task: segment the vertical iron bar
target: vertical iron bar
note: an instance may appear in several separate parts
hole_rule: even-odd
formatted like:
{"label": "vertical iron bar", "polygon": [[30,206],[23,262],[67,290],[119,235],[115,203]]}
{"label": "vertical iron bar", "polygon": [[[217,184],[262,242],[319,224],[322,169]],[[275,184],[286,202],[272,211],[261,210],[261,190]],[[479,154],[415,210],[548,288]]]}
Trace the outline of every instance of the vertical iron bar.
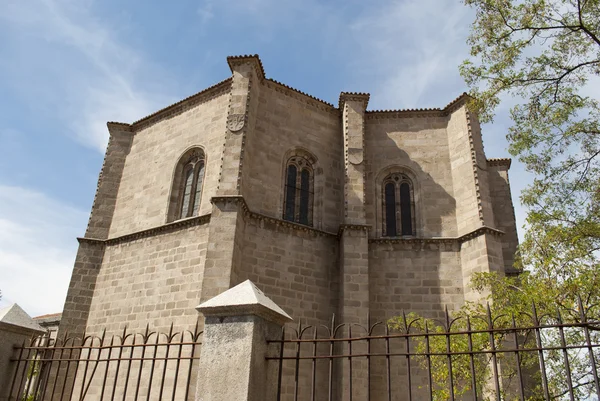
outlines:
{"label": "vertical iron bar", "polygon": [[370,398],[371,392],[370,394],[371,384],[371,361],[370,357],[371,353],[371,337],[372,335],[370,321],[371,321],[370,317],[370,313],[369,312],[368,321],[368,328],[369,330],[367,338],[367,401],[370,401],[371,397]]}
{"label": "vertical iron bar", "polygon": [[314,329],[314,333],[313,340],[314,338],[313,347],[312,372],[311,393],[311,401],[315,401],[316,389],[316,367],[317,345],[317,327],[315,324]]}
{"label": "vertical iron bar", "polygon": [[487,307],[487,314],[488,322],[489,338],[492,355],[493,373],[494,379],[494,383],[496,395],[496,400],[501,401],[500,387],[499,380],[499,376],[497,364],[497,359],[495,341],[493,330],[494,330],[493,321],[490,307],[488,302]]}
{"label": "vertical iron bar", "polygon": [[535,334],[536,338],[536,346],[538,349],[538,356],[540,365],[542,384],[545,400],[549,400],[551,399],[549,394],[548,383],[546,374],[546,370],[543,352],[542,345],[541,335],[540,330],[540,325],[535,304],[532,304]]}
{"label": "vertical iron bar", "polygon": [[472,335],[472,330],[469,316],[467,316],[467,321],[468,343],[468,347],[470,363],[471,379],[471,383],[473,394],[473,401],[477,401],[477,389],[476,374],[474,362],[473,348]]}
{"label": "vertical iron bar", "polygon": [[446,323],[446,333],[445,337],[446,341],[446,351],[448,372],[450,395],[450,401],[454,401],[454,393],[453,378],[452,359],[451,352],[450,329],[450,320],[449,315],[447,307],[445,311]]}
{"label": "vertical iron bar", "polygon": [[[114,341],[114,334],[111,338],[110,345],[108,349],[108,354],[105,368],[103,381],[102,388],[100,396],[100,400],[102,400],[104,396],[106,385],[109,370],[110,362]],[[114,399],[114,392],[113,395],[111,399]],[[101,348],[100,352],[101,354],[103,350]]]}
{"label": "vertical iron bar", "polygon": [[[123,335],[120,340],[121,341],[121,345],[119,348],[118,356],[117,360],[117,364],[115,372],[115,378],[113,383],[113,387],[112,391],[111,400],[115,399],[116,390],[118,382],[119,377],[118,375],[119,373],[122,356],[123,351],[125,342],[127,327],[125,326],[123,330]],[[109,356],[112,352],[112,348],[111,347],[111,353],[110,351]],[[113,337],[114,339],[114,334]]]}
{"label": "vertical iron bar", "polygon": [[581,322],[587,324],[583,326],[585,336],[592,369],[592,373],[596,390],[596,395],[600,397],[600,386],[597,371],[596,361],[594,356],[592,344],[587,323],[587,318],[583,306],[582,302],[580,297],[578,297],[578,302],[580,313],[580,318]]}
{"label": "vertical iron bar", "polygon": [[[65,399],[64,395],[70,370],[71,363],[73,358],[73,352],[75,345],[75,341],[76,337],[73,337],[72,342],[72,346],[69,352],[69,358],[67,362],[67,365],[62,387],[60,400],[61,400]],[[76,368],[74,376],[73,381],[74,383],[77,376],[79,361],[79,356],[78,359],[76,363],[75,362]],[[69,394],[69,398],[70,396],[71,398],[73,389],[72,388],[70,393]],[[67,342],[68,341],[65,341],[65,347]]]}
{"label": "vertical iron bar", "polygon": [[175,401],[176,391],[178,387],[177,383],[179,374],[180,364],[182,351],[185,331],[182,331],[181,334],[180,339],[180,343],[178,347],[178,353],[176,363],[175,373],[173,385],[172,396],[171,401]]}
{"label": "vertical iron bar", "polygon": [[[17,389],[17,395],[18,399],[22,398],[24,390],[27,385],[27,383],[29,372],[30,357],[31,353],[31,349],[27,348],[27,356],[25,357],[24,364],[24,369],[22,377],[21,375],[21,380],[19,381],[19,385]],[[26,346],[24,342],[24,347],[27,347]]]}
{"label": "vertical iron bar", "polygon": [[[149,340],[150,336],[149,329],[149,324],[147,324],[146,330],[144,334],[143,336],[142,334],[143,343],[141,344],[142,350],[142,354],[140,358],[140,362],[138,371],[138,375],[135,394],[134,399],[138,401],[138,397],[140,386],[142,373],[143,369],[143,365],[145,360],[145,353]],[[187,401],[187,397],[186,395],[186,399]]]}
{"label": "vertical iron bar", "polygon": [[156,334],[156,338],[152,360],[150,372],[150,377],[148,383],[148,389],[147,396],[146,400],[149,401],[150,399],[151,392],[153,381],[154,368],[155,366],[158,347],[160,335],[160,334],[157,330]]}
{"label": "vertical iron bar", "polygon": [[348,355],[349,371],[349,401],[352,401],[353,397],[353,380],[352,359],[352,328],[351,324],[349,324],[348,329],[349,334],[348,347],[348,351],[349,357]]}
{"label": "vertical iron bar", "polygon": [[195,333],[193,337],[194,340],[191,347],[190,362],[189,366],[188,371],[186,386],[186,390],[184,398],[184,400],[188,400],[189,391],[192,373],[193,364],[196,344],[198,337],[197,328],[198,326],[196,325]]}
{"label": "vertical iron bar", "polygon": [[[22,345],[20,348],[19,354],[17,362],[17,366],[14,374],[9,393],[9,397],[12,396],[15,383],[16,383],[16,379],[19,373],[19,368],[21,364],[21,361],[23,353],[25,346],[25,341],[24,339]],[[20,398],[20,394],[17,394],[17,399]],[[22,375],[21,378],[23,377]]]}
{"label": "vertical iron bar", "polygon": [[330,341],[329,354],[329,394],[328,401],[333,401],[333,359],[334,343],[333,339],[335,338],[335,314],[332,317],[331,329],[330,334],[330,339],[333,341]]}
{"label": "vertical iron bar", "polygon": [[162,396],[164,388],[164,385],[166,374],[167,365],[169,360],[169,352],[171,343],[173,339],[173,323],[171,323],[168,339],[166,347],[165,361],[164,362],[160,388],[159,393],[159,400],[162,400]]}
{"label": "vertical iron bar", "polygon": [[296,348],[295,371],[295,380],[294,397],[294,401],[298,401],[299,379],[299,369],[300,345],[301,329],[301,322],[299,322],[298,327],[297,335]]}
{"label": "vertical iron bar", "polygon": [[[34,381],[34,377],[36,368],[36,361],[38,356],[38,352],[37,349],[30,349],[30,355],[32,351],[34,354],[34,356],[31,360],[31,370],[28,375],[27,384],[25,393],[25,397],[28,397],[30,393],[31,389],[32,382]],[[35,345],[33,338],[30,342],[30,347],[33,347]]]}
{"label": "vertical iron bar", "polygon": [[[68,333],[64,333],[66,334],[63,337],[63,343],[61,348],[60,346],[60,358],[57,369],[56,368],[56,373],[54,376],[54,382],[50,398],[50,401],[53,401],[57,383],[60,375],[60,370],[62,365],[62,361],[65,348],[64,348]],[[59,338],[58,340],[58,336],[56,341],[55,346],[58,346]]]}
{"label": "vertical iron bar", "polygon": [[391,375],[391,369],[390,348],[389,327],[387,323],[386,324],[385,329],[386,351],[386,357],[387,379],[387,383],[388,401],[392,401]]}
{"label": "vertical iron bar", "polygon": [[286,326],[282,327],[281,342],[279,357],[278,366],[278,384],[277,397],[277,401],[280,401],[281,397],[282,375],[283,356],[284,356],[285,327]]}
{"label": "vertical iron bar", "polygon": [[524,385],[521,367],[521,360],[519,350],[519,343],[517,334],[515,318],[513,313],[512,318],[512,324],[515,346],[515,354],[517,367],[517,371],[519,383],[519,390],[520,400],[525,401],[524,389]]}
{"label": "vertical iron bar", "polygon": [[433,401],[433,386],[432,371],[431,362],[430,341],[430,337],[428,327],[428,323],[425,319],[425,339],[426,347],[427,367],[428,375],[429,395],[430,401]]}
{"label": "vertical iron bar", "polygon": [[573,389],[573,385],[572,381],[570,364],[568,356],[567,347],[566,341],[564,333],[564,329],[562,326],[563,323],[561,313],[560,315],[560,310],[557,310],[557,316],[558,318],[560,338],[562,351],[565,364],[566,376],[568,388],[569,396],[570,400],[573,401],[575,400]]}
{"label": "vertical iron bar", "polygon": [[[87,355],[85,362],[84,374],[83,377],[82,382],[79,399],[82,401],[85,388],[85,384],[87,376],[87,373],[89,365],[91,350],[93,345],[93,341],[94,337],[90,335],[90,346],[86,349],[88,350]],[[73,389],[75,385],[75,380],[73,383]],[[83,345],[85,345],[85,340],[84,338]],[[83,346],[82,349],[83,351]]]}
{"label": "vertical iron bar", "polygon": [[405,312],[403,310],[403,319],[406,332],[405,335],[406,352],[407,370],[407,378],[408,392],[409,400],[412,401],[412,383],[411,376],[410,353],[410,347],[409,330]]}
{"label": "vertical iron bar", "polygon": [[[91,385],[96,371],[100,362],[101,356],[101,352],[104,346],[105,336],[105,329],[101,338],[100,341],[99,351],[95,363],[84,391],[80,399],[80,400],[84,400],[88,390]],[[93,336],[92,339],[90,346],[90,350],[88,353],[88,357],[91,361],[91,358],[89,358],[89,353],[90,355],[93,345]],[[85,381],[84,379],[83,385],[85,385]]]}
{"label": "vertical iron bar", "polygon": [[46,355],[51,353],[50,361],[46,362],[46,361],[42,362],[43,369],[41,369],[40,382],[36,394],[39,394],[41,388],[41,393],[40,398],[42,401],[45,397],[46,391],[49,386],[49,381],[51,368],[55,357],[56,348],[54,346],[50,351],[50,334],[48,331],[46,335],[47,340],[44,350],[43,359],[46,359]]}
{"label": "vertical iron bar", "polygon": [[128,362],[127,370],[126,373],[126,377],[124,386],[123,395],[122,401],[125,401],[128,388],[130,374],[132,362],[133,362],[133,356],[135,349],[136,334],[134,332],[132,335],[132,343],[130,349],[130,356]]}

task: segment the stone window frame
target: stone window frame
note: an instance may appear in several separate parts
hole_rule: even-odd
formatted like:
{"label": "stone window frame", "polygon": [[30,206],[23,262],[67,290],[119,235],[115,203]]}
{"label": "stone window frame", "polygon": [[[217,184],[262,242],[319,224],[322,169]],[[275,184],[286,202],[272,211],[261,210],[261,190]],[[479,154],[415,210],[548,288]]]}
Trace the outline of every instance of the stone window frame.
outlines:
{"label": "stone window frame", "polygon": [[[281,208],[279,215],[283,220],[316,228],[320,223],[320,209],[318,201],[320,198],[320,178],[322,174],[317,162],[317,158],[311,153],[305,149],[301,148],[294,148],[284,155],[282,166],[282,187],[280,202]],[[302,170],[309,170],[309,189],[308,212],[308,224],[300,223],[300,198],[301,176]],[[288,169],[292,164],[297,168],[295,186],[296,192],[294,198],[294,220],[286,219],[286,201],[287,189],[289,185],[288,180]]]}
{"label": "stone window frame", "polygon": [[[197,215],[201,207],[205,185],[207,164],[206,153],[202,147],[195,146],[185,151],[178,161],[175,168],[172,181],[172,187],[169,199],[167,218],[167,223],[191,217]],[[185,190],[185,177],[191,168],[193,172],[192,184],[188,208],[186,216],[182,216]],[[200,178],[201,189],[197,192],[197,186]],[[202,177],[199,176],[202,170]],[[200,196],[196,199],[197,194]]]}
{"label": "stone window frame", "polygon": [[[376,197],[377,201],[376,214],[376,237],[387,238],[417,238],[418,234],[423,232],[422,224],[419,212],[420,208],[420,192],[416,175],[408,168],[404,166],[389,166],[381,171],[377,176],[376,183]],[[400,199],[400,184],[407,183],[410,189],[410,199],[411,215],[412,233],[409,235],[402,235]],[[385,187],[390,182],[394,183],[395,189],[396,232],[396,236],[388,236],[386,232],[387,225],[386,220]]]}

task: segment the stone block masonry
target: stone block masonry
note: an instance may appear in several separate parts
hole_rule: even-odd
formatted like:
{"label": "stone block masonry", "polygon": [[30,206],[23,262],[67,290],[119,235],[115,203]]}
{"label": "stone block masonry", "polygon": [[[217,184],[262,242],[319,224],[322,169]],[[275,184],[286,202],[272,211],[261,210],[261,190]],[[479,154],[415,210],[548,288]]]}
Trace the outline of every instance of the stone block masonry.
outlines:
{"label": "stone block masonry", "polygon": [[[162,329],[174,324],[193,326],[197,319],[192,308],[249,278],[298,322],[328,325],[333,314],[340,320],[365,324],[368,315],[383,320],[408,309],[436,318],[445,308],[456,309],[467,300],[475,300],[480,296],[468,288],[471,275],[478,271],[511,272],[517,243],[515,222],[508,178],[509,159],[486,160],[478,120],[467,111],[468,96],[464,94],[442,109],[368,111],[369,94],[343,92],[338,107],[266,77],[259,56],[228,57],[232,77],[134,123],[109,123],[110,140],[85,238],[81,238],[60,329],[117,332],[126,325],[133,329],[150,325]],[[199,185],[193,184],[181,159],[192,150],[200,156],[204,167]],[[291,158],[301,158],[307,167],[304,178],[290,181],[286,175]],[[409,191],[385,194],[384,178],[403,176]],[[409,232],[398,230],[390,234],[385,221],[412,222]],[[191,217],[178,218],[190,196],[197,200]],[[310,213],[309,223],[299,224],[298,214]],[[291,219],[284,209],[291,204]]]}

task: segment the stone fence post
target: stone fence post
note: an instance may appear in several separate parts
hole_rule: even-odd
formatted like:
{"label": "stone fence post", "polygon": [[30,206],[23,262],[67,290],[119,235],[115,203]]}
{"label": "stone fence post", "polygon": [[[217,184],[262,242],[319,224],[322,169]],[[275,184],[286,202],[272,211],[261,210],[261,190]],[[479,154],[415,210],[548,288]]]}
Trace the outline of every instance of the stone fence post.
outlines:
{"label": "stone fence post", "polygon": [[[43,334],[46,330],[35,322],[23,309],[16,304],[12,305],[0,310],[0,401],[8,400],[10,395],[8,393],[11,386],[11,381],[15,373],[16,363],[9,361],[13,356],[15,346],[25,345],[29,346],[32,338]],[[20,374],[25,374],[24,370],[27,364],[21,364]]]}
{"label": "stone fence post", "polygon": [[293,319],[248,280],[199,305],[196,309],[205,316],[204,334],[199,365],[196,401],[271,401],[276,399],[277,389],[277,375],[278,363],[268,362],[266,358],[269,348],[267,340],[280,338],[282,326]]}

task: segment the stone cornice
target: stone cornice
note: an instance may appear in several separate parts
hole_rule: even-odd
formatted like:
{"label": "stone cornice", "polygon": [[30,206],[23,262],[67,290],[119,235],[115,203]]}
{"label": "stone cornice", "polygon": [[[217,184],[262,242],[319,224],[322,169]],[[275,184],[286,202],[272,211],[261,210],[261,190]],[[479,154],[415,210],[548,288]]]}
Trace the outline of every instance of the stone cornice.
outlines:
{"label": "stone cornice", "polygon": [[474,179],[475,190],[477,199],[478,213],[479,219],[482,226],[485,226],[485,221],[483,209],[482,194],[481,194],[479,174],[478,169],[479,167],[477,161],[477,150],[476,152],[473,136],[472,123],[472,119],[471,114],[467,109],[466,114],[467,131],[471,158],[472,168]]}
{"label": "stone cornice", "polygon": [[341,224],[338,231],[337,236],[342,236],[344,231],[360,231],[369,232],[371,228],[371,225],[351,224]]}
{"label": "stone cornice", "polygon": [[338,108],[341,110],[343,108],[343,104],[347,102],[361,102],[365,110],[367,106],[370,98],[370,93],[348,92],[341,92],[339,98],[339,104]]}
{"label": "stone cornice", "polygon": [[264,81],[266,86],[277,91],[286,95],[304,102],[319,109],[330,112],[339,112],[339,109],[332,104],[323,100],[313,96],[294,88],[273,79],[268,78]]}
{"label": "stone cornice", "polygon": [[485,234],[489,234],[499,236],[503,236],[505,232],[486,226],[484,226],[458,237],[420,238],[370,238],[368,243],[381,244],[436,244],[449,243],[447,244],[456,243],[460,244]]}
{"label": "stone cornice", "polygon": [[131,126],[133,131],[138,131],[148,127],[159,121],[182,113],[210,98],[228,91],[231,85],[232,78],[230,77],[197,93],[157,111],[143,118],[132,123]]}
{"label": "stone cornice", "polygon": [[384,110],[370,110],[366,111],[365,118],[368,119],[396,118],[440,117],[445,117],[461,107],[470,99],[469,94],[463,93],[443,108],[430,108],[408,109]]}
{"label": "stone cornice", "polygon": [[227,56],[227,62],[233,72],[235,66],[241,65],[247,63],[253,64],[257,75],[261,81],[265,79],[266,74],[261,60],[257,53],[253,55],[245,55]]}
{"label": "stone cornice", "polygon": [[447,113],[451,113],[458,109],[467,103],[471,98],[466,92],[463,92],[463,93],[453,100],[447,105],[444,107],[443,111]]}
{"label": "stone cornice", "polygon": [[492,158],[486,160],[488,166],[492,167],[493,166],[501,166],[506,167],[507,171],[511,167],[512,159],[508,158]]}
{"label": "stone cornice", "polygon": [[129,242],[140,239],[151,237],[162,233],[178,231],[184,228],[206,224],[210,221],[211,214],[205,214],[207,215],[197,216],[179,220],[159,226],[124,235],[118,237],[110,238],[105,240],[85,237],[77,239],[79,243],[90,243],[112,245]]}
{"label": "stone cornice", "polygon": [[233,195],[231,196],[216,196],[211,198],[211,203],[223,202],[228,203],[240,203],[244,217],[257,221],[264,221],[279,226],[290,229],[294,231],[310,233],[317,236],[338,237],[337,234],[321,230],[308,226],[265,215],[260,213],[251,211],[242,195]]}

